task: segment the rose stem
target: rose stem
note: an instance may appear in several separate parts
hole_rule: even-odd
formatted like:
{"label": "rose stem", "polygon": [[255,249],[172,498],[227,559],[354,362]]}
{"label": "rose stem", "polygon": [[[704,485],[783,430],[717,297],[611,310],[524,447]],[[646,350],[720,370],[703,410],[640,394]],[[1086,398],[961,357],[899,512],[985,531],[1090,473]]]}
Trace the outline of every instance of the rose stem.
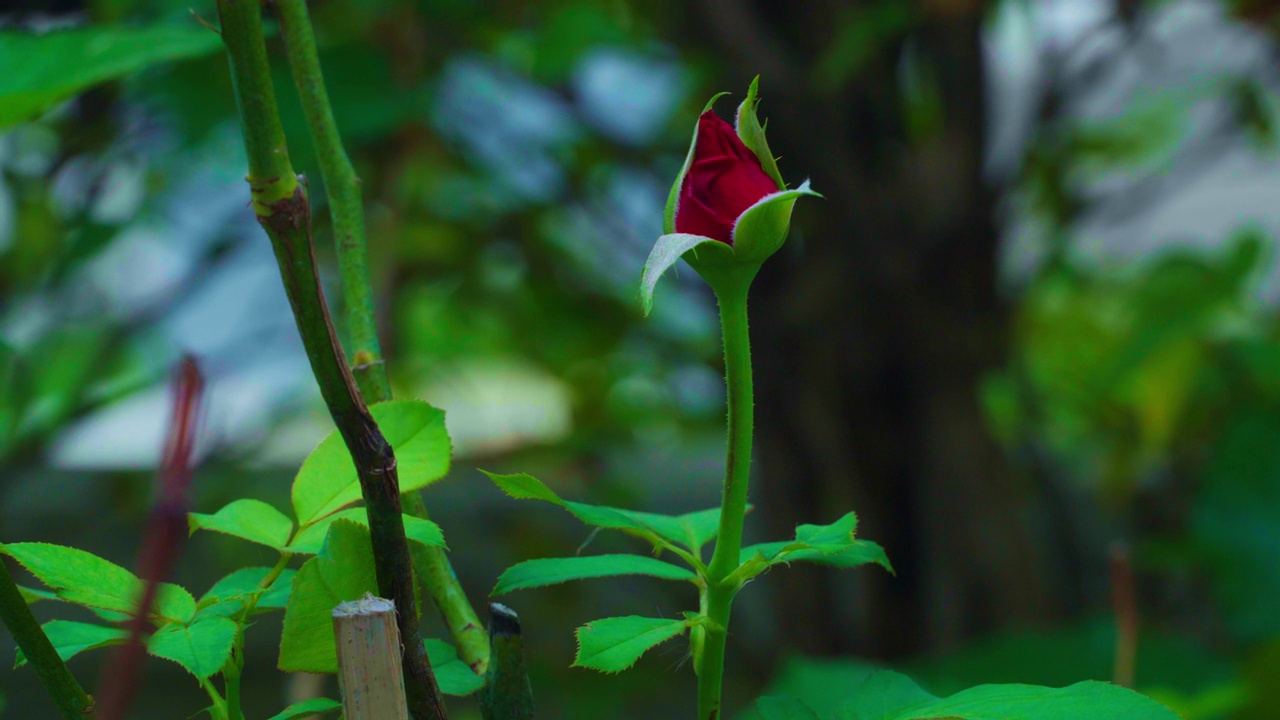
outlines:
{"label": "rose stem", "polygon": [[447,715],[419,633],[410,556],[404,531],[395,456],[368,410],[351,373],[333,327],[319,281],[311,235],[310,209],[304,187],[298,183],[289,159],[270,76],[258,0],[218,0],[222,34],[228,52],[249,163],[249,182],[258,219],[271,240],[283,281],[305,349],[327,407],[353,459],[368,513],[379,593],[396,603],[399,628],[404,644],[404,674],[410,712],[414,720],[443,720]]}
{"label": "rose stem", "polygon": [[[351,370],[364,397],[371,402],[382,402],[392,397],[377,334],[377,322],[369,267],[360,181],[343,146],[328,97],[305,0],[278,0],[271,4],[282,29],[286,56],[311,134],[328,197],[337,258],[342,279],[347,322],[353,349]],[[443,548],[411,547],[413,563],[457,645],[460,656],[477,674],[484,674],[489,660],[489,641],[477,614],[465,595]],[[427,518],[427,510],[418,492],[402,494],[403,509],[418,517]]]}
{"label": "rose stem", "polygon": [[4,562],[0,560],[0,619],[9,630],[17,645],[33,667],[63,717],[67,720],[83,720],[94,717],[93,706],[94,702],[71,673],[40,626],[23,597]]}
{"label": "rose stem", "polygon": [[721,689],[731,605],[739,585],[726,579],[739,566],[752,448],[753,416],[753,391],[747,309],[747,291],[751,277],[726,272],[712,284],[718,300],[724,344],[728,413],[728,444],[719,533],[708,571],[706,598],[706,611],[711,624],[706,628],[699,673],[698,720],[718,720],[720,715]]}

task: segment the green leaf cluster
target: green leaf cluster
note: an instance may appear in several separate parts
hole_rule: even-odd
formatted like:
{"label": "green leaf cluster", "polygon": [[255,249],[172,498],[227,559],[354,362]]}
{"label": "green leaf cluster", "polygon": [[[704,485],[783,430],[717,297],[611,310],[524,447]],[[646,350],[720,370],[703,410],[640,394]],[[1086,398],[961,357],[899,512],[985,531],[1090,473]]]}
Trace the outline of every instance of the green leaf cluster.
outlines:
{"label": "green leaf cluster", "polygon": [[[135,611],[145,587],[143,581],[127,570],[85,551],[42,543],[16,543],[0,546],[0,551],[14,559],[54,592],[58,599],[107,614],[105,619],[120,620]],[[182,666],[200,680],[217,672],[229,658],[237,632],[237,623],[218,613],[204,612],[190,593],[179,586],[165,583],[161,587],[151,616],[160,626],[147,640],[147,649],[152,655],[170,660]],[[127,632],[121,628],[82,622],[52,620],[42,626],[60,657],[67,659],[85,651],[122,643],[127,639]],[[19,653],[15,666],[25,664],[25,658]]]}
{"label": "green leaf cluster", "polygon": [[[509,567],[500,577],[491,595],[498,596],[517,590],[546,586],[577,580],[634,575],[691,582],[704,597],[708,582],[707,567],[701,556],[704,546],[719,534],[720,508],[677,515],[655,514],[565,500],[539,480],[528,474],[498,474],[485,472],[500,489],[513,498],[538,500],[560,506],[586,525],[605,530],[617,530],[645,540],[656,553],[668,552],[685,562],[686,568],[651,556],[623,554],[533,559]],[[830,525],[800,525],[795,540],[754,545],[743,549],[740,568],[728,578],[736,590],[774,565],[805,561],[848,568],[873,562],[893,571],[883,550],[878,544],[855,538],[856,516],[851,512]],[[683,618],[610,617],[588,623],[577,629],[578,650],[574,665],[612,673],[627,669],[653,646],[711,622],[704,614],[690,613]]]}
{"label": "green leaf cluster", "polygon": [[[281,610],[285,612],[279,666],[287,671],[336,672],[336,655],[330,615],[335,605],[377,591],[366,510],[350,506],[360,499],[359,482],[346,447],[334,431],[310,454],[292,483],[294,519],[259,499],[239,499],[212,513],[190,513],[189,529],[216,532],[270,548],[280,553],[276,567],[241,567],[216,582],[198,601],[187,589],[164,582],[150,614],[159,627],[147,640],[148,653],[180,664],[201,681],[221,671],[233,658],[252,615]],[[128,570],[83,550],[42,543],[0,544],[0,553],[9,555],[49,589],[23,589],[28,602],[54,599],[87,607],[108,622],[123,622],[134,612],[146,584]],[[395,401],[372,406],[371,412],[396,450],[403,490],[419,489],[443,477],[449,469],[450,446],[442,412],[420,401]],[[127,641],[127,631],[117,626],[55,619],[42,627],[64,660],[83,652]],[[445,642],[431,640],[426,645],[443,691],[460,695],[472,693],[484,683]],[[445,545],[439,526],[418,517],[404,516],[408,539],[429,547]],[[326,700],[291,706],[276,717],[287,718],[337,708]],[[286,565],[296,555],[315,555],[295,571]],[[26,663],[19,652],[17,666]]]}

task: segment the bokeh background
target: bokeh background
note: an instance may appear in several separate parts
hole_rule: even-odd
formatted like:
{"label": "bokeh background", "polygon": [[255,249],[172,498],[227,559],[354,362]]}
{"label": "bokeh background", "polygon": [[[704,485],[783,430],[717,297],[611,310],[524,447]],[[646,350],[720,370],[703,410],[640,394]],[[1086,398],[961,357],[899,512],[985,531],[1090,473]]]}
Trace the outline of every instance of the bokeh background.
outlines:
{"label": "bokeh background", "polygon": [[[752,293],[758,438],[749,539],[788,538],[798,522],[828,522],[855,508],[862,536],[884,545],[898,572],[779,568],[750,585],[736,606],[726,689],[733,714],[768,687],[832,703],[866,662],[900,667],[940,694],[980,682],[1066,683],[1112,677],[1115,636],[1110,561],[1117,549],[1130,555],[1141,628],[1135,684],[1194,720],[1280,717],[1280,291],[1274,244],[1280,225],[1280,60],[1269,0],[545,0],[321,0],[311,3],[331,98],[363,186],[383,339],[396,396],[422,398],[445,409],[456,452],[451,476],[425,492],[464,587],[479,607],[502,569],[522,559],[636,547],[586,530],[562,512],[507,500],[476,469],[532,472],[570,498],[669,513],[715,506],[723,460],[723,391],[714,301],[689,268],[662,280],[654,316],[642,320],[636,296],[640,265],[661,229],[662,207],[701,106],[714,91],[742,93],[758,73],[771,145],[790,184],[809,178],[827,199],[798,203],[790,242],[764,269]],[[0,538],[75,545],[131,567],[149,501],[166,417],[165,379],[182,352],[196,353],[212,380],[194,508],[207,513],[240,496],[287,507],[289,482],[302,458],[331,428],[300,347],[268,243],[248,211],[244,158],[225,58],[218,49],[92,88],[48,114],[0,133]],[[574,626],[605,615],[673,615],[697,602],[685,588],[623,578],[524,592],[506,599],[523,617],[540,718],[689,717],[695,689],[684,646],[664,645],[621,676],[571,669]],[[3,32],[108,24],[189,24],[218,16],[210,0],[9,0],[0,6]],[[296,167],[311,177],[320,254],[333,303],[340,303],[321,178],[276,38],[276,86]],[[274,670],[280,619],[267,617],[249,632],[246,712],[264,718],[308,685]],[[268,551],[209,534],[190,541],[176,579],[198,593],[236,566],[265,563]],[[139,718],[189,718],[203,707],[201,691],[178,667],[152,660]],[[30,669],[0,671],[3,717],[50,718],[52,711]],[[58,58],[8,55],[2,73],[59,72]],[[106,654],[86,653],[71,665],[92,686]],[[42,603],[41,617],[76,617],[74,608]],[[471,700],[452,701],[456,718],[479,718]],[[12,641],[0,633],[0,662],[9,663]]]}

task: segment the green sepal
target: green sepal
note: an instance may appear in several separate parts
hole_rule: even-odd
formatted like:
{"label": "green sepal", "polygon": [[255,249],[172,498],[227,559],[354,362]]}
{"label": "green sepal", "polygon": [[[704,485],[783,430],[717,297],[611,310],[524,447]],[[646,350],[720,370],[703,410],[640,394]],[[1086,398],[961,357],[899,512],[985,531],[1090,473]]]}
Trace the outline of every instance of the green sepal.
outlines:
{"label": "green sepal", "polygon": [[799,188],[777,192],[766,196],[746,210],[738,219],[733,230],[733,246],[708,237],[684,233],[670,233],[662,235],[655,244],[642,270],[639,296],[644,315],[648,316],[652,309],[654,292],[659,278],[679,260],[683,258],[719,293],[725,291],[730,283],[743,287],[749,284],[762,263],[783,245],[789,230],[790,218],[797,198],[805,195],[823,197],[805,181]]}
{"label": "green sepal", "polygon": [[[664,213],[664,234],[671,234],[675,232],[674,224],[679,194],[684,178],[693,162],[699,124],[695,123],[694,131],[686,158],[670,190]],[[720,92],[713,96],[707,103],[702,112],[703,113],[711,109],[716,101],[721,97],[730,93]]]}
{"label": "green sepal", "polygon": [[728,245],[712,238],[691,234],[670,232],[659,237],[652,250],[642,270],[640,293],[640,300],[644,315],[648,316],[652,310],[653,296],[658,279],[683,256],[690,253],[697,254],[695,249],[701,248],[712,257],[732,258],[732,250]]}
{"label": "green sepal", "polygon": [[786,185],[782,178],[775,159],[767,144],[764,129],[757,116],[757,108],[759,104],[758,91],[759,76],[756,76],[751,83],[747,96],[739,106],[736,115],[735,128],[740,139],[757,157],[763,169],[775,182],[779,190],[786,190]]}
{"label": "green sepal", "polygon": [[738,263],[762,262],[773,254],[782,246],[786,239],[795,202],[800,197],[805,195],[823,197],[811,188],[807,180],[795,189],[782,191],[766,196],[744,211],[735,223],[732,234],[734,258]]}

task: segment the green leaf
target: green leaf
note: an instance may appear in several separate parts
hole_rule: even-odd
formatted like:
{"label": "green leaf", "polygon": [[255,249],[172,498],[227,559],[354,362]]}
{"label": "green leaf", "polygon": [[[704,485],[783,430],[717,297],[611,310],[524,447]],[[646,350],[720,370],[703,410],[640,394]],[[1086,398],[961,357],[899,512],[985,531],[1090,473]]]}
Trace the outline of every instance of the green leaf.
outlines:
{"label": "green leaf", "polygon": [[[331,523],[338,519],[348,520],[368,527],[367,511],[363,506],[344,510],[328,516],[303,529],[285,550],[299,554],[314,554],[319,552]],[[427,546],[438,547],[445,547],[442,530],[432,521],[406,514],[403,518],[407,539]]]}
{"label": "green leaf", "polygon": [[19,592],[25,602],[30,605],[43,600],[55,600],[59,599],[56,593],[49,591],[36,588],[30,588],[23,586],[18,586]]}
{"label": "green leaf", "polygon": [[736,131],[742,141],[757,157],[763,169],[776,184],[779,190],[785,190],[786,186],[766,141],[764,130],[757,116],[757,109],[759,104],[758,91],[759,76],[755,76],[750,85],[747,96],[739,106],[736,116]]}
{"label": "green leaf", "polygon": [[74,95],[98,83],[135,73],[149,66],[198,56],[216,51],[222,46],[216,33],[188,21],[181,25],[162,25],[140,28],[98,26],[53,32],[42,35],[11,31],[0,32],[0,66],[8,69],[0,78],[0,132],[34,118]]}
{"label": "green leaf", "polygon": [[[124,629],[74,621],[52,620],[41,626],[44,632],[60,657],[65,661],[84,651],[122,643],[128,638],[128,632]],[[19,648],[14,666],[15,670],[28,662]]]}
{"label": "green leaf", "polygon": [[800,700],[790,696],[765,696],[758,699],[756,703],[756,710],[762,720],[819,720],[817,714]]}
{"label": "green leaf", "polygon": [[[250,567],[236,570],[218,581],[202,596],[198,604],[201,613],[208,613],[230,617],[237,615],[242,611],[246,597],[256,592],[263,581],[272,569],[264,567]],[[261,595],[255,607],[255,614],[284,608],[290,595],[295,571],[291,569],[285,569],[266,592]]]}
{"label": "green leaf", "polygon": [[336,650],[332,627],[332,610],[339,603],[358,599],[366,593],[378,593],[369,530],[353,521],[342,519],[332,523],[326,540],[318,555],[304,563],[294,578],[292,590],[285,613],[278,665],[280,669],[289,672],[333,673],[337,671]]}
{"label": "green leaf", "polygon": [[972,688],[943,699],[936,698],[923,691],[905,676],[887,671],[877,671],[855,689],[836,715],[837,720],[1078,720],[1083,717],[1092,720],[1178,720],[1177,715],[1155,701],[1128,689],[1097,681],[1086,681],[1063,688],[1050,688],[1028,685],[985,685]]}
{"label": "green leaf", "polygon": [[694,580],[696,576],[690,570],[664,562],[655,558],[628,554],[611,554],[583,557],[536,559],[522,562],[507,569],[500,577],[491,595],[496,597],[515,590],[546,586],[575,580],[628,575],[642,575],[673,580]]}
{"label": "green leaf", "polygon": [[[445,426],[443,412],[421,401],[408,400],[386,402],[373,405],[370,410],[383,435],[395,451],[401,493],[419,489],[443,477],[449,471],[451,447]],[[340,435],[335,430],[307,457],[293,483],[292,500],[299,525],[304,527],[360,499],[361,491],[353,462]]]}
{"label": "green leaf", "polygon": [[[65,601],[96,609],[131,614],[135,612],[144,587],[143,582],[127,570],[85,551],[46,543],[14,543],[0,546],[0,551],[12,557]],[[162,620],[181,623],[189,621],[195,613],[195,600],[190,593],[176,585],[162,582],[152,614]]]}
{"label": "green leaf", "polygon": [[611,673],[621,671],[630,667],[649,649],[684,632],[688,621],[634,616],[606,618],[589,623],[577,629],[578,650],[573,666],[589,668]]}
{"label": "green leaf", "polygon": [[[694,512],[678,516],[677,520],[689,535],[688,547],[696,550],[717,537],[719,532],[721,509],[718,507]],[[744,510],[749,513],[755,508],[749,503]]]}
{"label": "green leaf", "polygon": [[659,237],[652,249],[642,270],[640,288],[640,299],[643,312],[647,318],[652,309],[654,291],[659,278],[672,266],[682,258],[685,253],[707,244],[718,245],[725,249],[719,252],[729,252],[731,257],[732,252],[725,243],[705,236],[683,233],[669,233]]}
{"label": "green leaf", "polygon": [[315,714],[331,712],[342,708],[342,704],[334,700],[326,698],[315,698],[301,702],[292,704],[281,712],[273,716],[267,720],[290,720]]}
{"label": "green leaf", "polygon": [[866,564],[878,564],[892,572],[892,568],[883,548],[874,542],[862,540],[854,540],[851,544],[841,550],[795,549],[779,553],[770,564],[804,561],[845,569],[849,569]]}
{"label": "green leaf", "polygon": [[[821,718],[829,720],[854,688],[879,668],[848,658],[816,658],[801,656],[793,656],[784,659],[767,686],[760,693],[764,695],[785,695],[800,699]],[[746,712],[741,720],[760,720],[758,714]]]}
{"label": "green leaf", "polygon": [[237,629],[236,623],[226,617],[204,616],[189,625],[173,623],[161,628],[149,638],[147,645],[151,654],[177,663],[200,679],[210,677],[221,669],[230,656]]}
{"label": "green leaf", "polygon": [[564,507],[565,503],[558,495],[543,483],[527,473],[519,473],[506,475],[491,473],[482,469],[481,472],[485,474],[505,493],[514,499],[535,499],[553,503]]}
{"label": "green leaf", "polygon": [[755,577],[774,565],[800,561],[812,562],[842,568],[850,568],[869,563],[876,563],[894,572],[882,547],[873,542],[855,539],[857,521],[856,514],[851,512],[829,525],[804,524],[797,527],[796,540],[761,543],[743,548],[740,555],[741,566],[734,573],[735,578],[744,582]]}
{"label": "green leaf", "polygon": [[435,639],[425,639],[425,647],[440,689],[443,693],[456,696],[467,696],[479,690],[484,684],[484,678],[478,675],[459,658],[454,647],[445,642]]}
{"label": "green leaf", "polygon": [[884,670],[876,670],[867,675],[857,686],[848,699],[843,702],[837,714],[839,720],[884,720],[897,714],[927,705],[938,699],[921,689],[911,678],[901,674]]}
{"label": "green leaf", "polygon": [[690,549],[698,548],[718,533],[719,508],[673,516],[642,512],[604,506],[598,506],[564,500],[542,482],[525,473],[503,475],[481,470],[504,492],[514,499],[534,499],[552,503],[565,509],[582,522],[590,526],[623,531],[644,538],[659,546],[663,540]]}
{"label": "green leaf", "polygon": [[659,535],[654,529],[637,517],[635,513],[615,508],[565,501],[544,484],[527,474],[498,475],[481,470],[487,475],[507,494],[516,499],[537,499],[553,503],[567,510],[585,524],[600,528],[623,530],[647,539],[656,544],[659,542]]}
{"label": "green leaf", "polygon": [[288,517],[267,503],[252,499],[240,499],[232,502],[213,514],[189,513],[189,523],[191,531],[203,529],[226,534],[276,549],[282,549],[288,544],[293,531],[293,523]]}
{"label": "green leaf", "polygon": [[797,189],[781,191],[764,197],[741,214],[735,223],[732,235],[733,243],[732,248],[735,260],[739,262],[763,261],[776,252],[784,243],[788,233],[790,220],[796,200],[802,196],[823,197],[811,189],[807,179]]}
{"label": "green leaf", "polygon": [[849,512],[834,522],[827,525],[801,524],[796,528],[796,540],[816,549],[827,551],[836,551],[844,548],[855,537],[857,526],[857,513]]}

